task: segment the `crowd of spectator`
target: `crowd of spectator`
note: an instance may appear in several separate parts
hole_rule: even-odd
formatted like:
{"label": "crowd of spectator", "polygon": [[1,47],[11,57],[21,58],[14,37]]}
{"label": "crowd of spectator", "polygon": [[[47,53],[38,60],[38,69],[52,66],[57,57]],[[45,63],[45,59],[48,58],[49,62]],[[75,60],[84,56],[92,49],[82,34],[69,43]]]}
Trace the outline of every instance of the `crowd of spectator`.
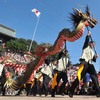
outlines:
{"label": "crowd of spectator", "polygon": [[[8,72],[14,73],[15,77],[14,78],[19,75],[20,75],[24,74],[22,73],[25,72],[27,66],[28,68],[27,64],[35,59],[32,54],[26,53],[12,52],[9,50],[7,51],[6,51],[2,54],[0,58],[0,62],[2,62],[3,61],[5,68],[7,71]],[[78,94],[85,95],[83,94],[91,95],[95,94],[95,87],[94,87],[92,82],[91,79],[87,82],[89,82],[88,86],[86,88],[85,83],[88,81],[83,81],[82,79],[78,87],[76,88],[75,93],[76,94],[80,95]],[[68,68],[67,72],[68,82],[67,84],[66,82],[66,88],[65,93],[68,94],[68,88],[75,79],[77,76],[77,71],[79,67],[78,65],[70,65]],[[16,91],[8,88],[7,90],[6,88],[6,94],[15,95],[16,93]],[[98,75],[99,85],[100,87],[100,72],[98,72],[97,75]],[[27,92],[23,89],[22,93],[26,94],[25,93]],[[59,85],[59,86],[58,90],[60,88],[60,84],[62,84],[62,79]],[[9,74],[7,74],[8,76],[6,77],[9,77]],[[50,83],[49,86],[50,88]],[[59,92],[58,93],[59,95]]]}

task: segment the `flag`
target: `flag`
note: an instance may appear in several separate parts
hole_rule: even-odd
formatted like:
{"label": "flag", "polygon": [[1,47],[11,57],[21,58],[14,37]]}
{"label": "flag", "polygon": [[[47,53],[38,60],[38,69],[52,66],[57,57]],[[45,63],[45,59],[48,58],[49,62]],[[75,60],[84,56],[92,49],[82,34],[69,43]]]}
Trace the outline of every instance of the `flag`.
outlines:
{"label": "flag", "polygon": [[39,17],[41,13],[36,9],[34,9],[36,8],[32,9],[32,13],[33,11],[37,17]]}

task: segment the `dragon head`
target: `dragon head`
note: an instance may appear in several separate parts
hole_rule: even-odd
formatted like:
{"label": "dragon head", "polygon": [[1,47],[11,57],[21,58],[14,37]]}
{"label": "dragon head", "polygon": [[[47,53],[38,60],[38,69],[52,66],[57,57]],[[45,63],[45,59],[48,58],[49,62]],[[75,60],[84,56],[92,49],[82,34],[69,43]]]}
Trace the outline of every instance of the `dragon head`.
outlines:
{"label": "dragon head", "polygon": [[74,12],[69,14],[71,15],[70,18],[73,23],[74,27],[77,27],[80,21],[84,21],[83,22],[87,21],[88,22],[88,26],[91,26],[89,27],[94,28],[97,23],[97,21],[94,17],[93,19],[93,14],[91,18],[90,12],[88,6],[86,6],[86,9],[84,14],[82,11],[75,8],[76,9],[73,9]]}

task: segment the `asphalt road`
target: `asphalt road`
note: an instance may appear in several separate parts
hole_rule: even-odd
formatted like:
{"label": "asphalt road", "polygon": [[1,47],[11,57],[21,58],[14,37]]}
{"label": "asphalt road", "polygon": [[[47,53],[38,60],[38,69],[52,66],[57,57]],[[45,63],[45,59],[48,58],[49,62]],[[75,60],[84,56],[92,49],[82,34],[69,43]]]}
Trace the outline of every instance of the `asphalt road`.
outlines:
{"label": "asphalt road", "polygon": [[98,98],[95,96],[86,96],[76,95],[72,98],[71,98],[67,95],[63,96],[59,95],[56,95],[56,97],[51,97],[50,95],[46,96],[48,97],[42,96],[41,97],[37,95],[36,97],[32,96],[28,96],[22,95],[20,96],[0,96],[0,100],[85,100],[83,99],[88,100],[100,100],[100,98]]}

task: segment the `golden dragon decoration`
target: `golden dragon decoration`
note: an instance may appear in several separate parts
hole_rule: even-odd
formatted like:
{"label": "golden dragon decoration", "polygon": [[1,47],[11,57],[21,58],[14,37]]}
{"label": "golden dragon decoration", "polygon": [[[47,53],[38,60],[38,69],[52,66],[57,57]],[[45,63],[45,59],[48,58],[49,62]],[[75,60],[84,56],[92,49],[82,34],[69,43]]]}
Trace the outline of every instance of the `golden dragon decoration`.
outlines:
{"label": "golden dragon decoration", "polygon": [[80,38],[80,36],[81,38],[84,32],[84,28],[88,26],[91,28],[95,27],[96,23],[97,25],[97,20],[90,16],[89,8],[87,7],[86,6],[86,11],[83,13],[82,11],[75,8],[74,10],[73,8],[73,13],[70,13],[70,18],[73,23],[74,29],[73,27],[73,31],[72,31],[69,29],[63,29],[59,34],[53,46],[52,46],[46,51],[45,52],[45,48],[38,49],[41,50],[37,53],[35,54],[37,55],[35,61],[33,61],[29,63],[27,69],[26,67],[26,71],[25,71],[23,76],[19,76],[15,81],[14,79],[11,85],[12,88],[16,90],[19,89],[22,84],[26,83],[29,78],[33,72],[33,71],[38,69],[40,65],[41,66],[44,62],[44,61],[48,56],[53,55],[60,51],[63,47],[63,45],[64,45],[66,41],[73,42]]}

